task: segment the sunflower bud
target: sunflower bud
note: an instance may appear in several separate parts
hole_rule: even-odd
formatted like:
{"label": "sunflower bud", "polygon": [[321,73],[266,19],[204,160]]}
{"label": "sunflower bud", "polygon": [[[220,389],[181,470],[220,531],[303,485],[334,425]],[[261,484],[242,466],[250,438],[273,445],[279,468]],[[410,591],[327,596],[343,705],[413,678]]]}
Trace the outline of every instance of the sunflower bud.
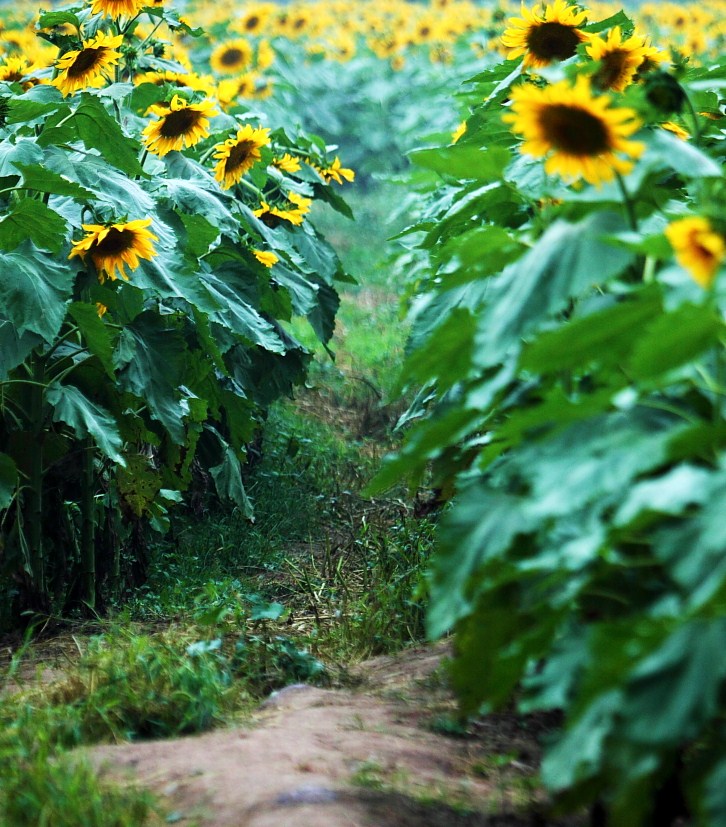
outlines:
{"label": "sunflower bud", "polygon": [[686,100],[686,95],[680,84],[668,72],[656,71],[647,74],[645,84],[645,96],[649,103],[660,112],[665,114],[676,113],[681,111]]}

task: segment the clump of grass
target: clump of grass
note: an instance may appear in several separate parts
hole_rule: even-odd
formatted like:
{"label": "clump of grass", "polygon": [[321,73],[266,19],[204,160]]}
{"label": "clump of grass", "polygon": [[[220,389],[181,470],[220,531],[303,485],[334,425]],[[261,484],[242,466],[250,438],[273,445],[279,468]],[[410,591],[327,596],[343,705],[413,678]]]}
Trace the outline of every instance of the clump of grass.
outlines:
{"label": "clump of grass", "polygon": [[3,761],[3,782],[0,788],[0,826],[5,827],[38,827],[43,824],[52,827],[141,827],[146,824],[162,824],[152,798],[148,793],[103,782],[88,765],[76,759],[69,761],[57,757],[52,758],[40,752],[31,758],[19,760],[16,754],[11,753],[12,761]]}

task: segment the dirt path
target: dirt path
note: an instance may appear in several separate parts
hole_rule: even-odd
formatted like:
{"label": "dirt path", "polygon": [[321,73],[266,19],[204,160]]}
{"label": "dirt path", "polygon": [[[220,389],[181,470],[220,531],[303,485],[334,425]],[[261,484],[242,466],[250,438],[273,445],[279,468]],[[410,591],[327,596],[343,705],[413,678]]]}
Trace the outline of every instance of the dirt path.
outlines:
{"label": "dirt path", "polygon": [[[302,685],[287,687],[262,704],[251,726],[176,740],[96,747],[87,753],[105,775],[145,787],[160,795],[174,822],[207,827],[420,827],[457,827],[463,825],[540,825],[546,822],[531,813],[536,799],[531,779],[538,750],[535,731],[512,731],[514,719],[503,718],[487,735],[486,726],[468,738],[449,738],[434,726],[453,706],[441,679],[442,649],[418,647],[395,657],[377,658],[359,668],[361,686],[355,689],[324,689]],[[498,751],[505,743],[509,752]]]}

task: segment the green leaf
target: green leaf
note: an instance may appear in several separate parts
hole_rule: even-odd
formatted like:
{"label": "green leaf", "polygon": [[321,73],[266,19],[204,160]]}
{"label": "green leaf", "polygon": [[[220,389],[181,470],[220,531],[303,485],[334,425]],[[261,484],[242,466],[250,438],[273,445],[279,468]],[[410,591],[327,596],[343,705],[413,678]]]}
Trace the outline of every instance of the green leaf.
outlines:
{"label": "green leaf", "polygon": [[177,212],[186,230],[186,236],[184,248],[192,258],[197,259],[202,257],[208,252],[211,245],[220,235],[220,229],[208,221],[203,215],[191,214],[183,212]]}
{"label": "green leaf", "polygon": [[176,331],[165,328],[163,319],[148,311],[139,316],[122,330],[114,361],[119,371],[118,376],[121,387],[133,393],[148,405],[152,417],[162,423],[173,439],[181,445],[184,441],[184,419],[188,409],[181,399],[179,388],[183,381],[183,372],[186,348],[184,341]]}
{"label": "green leaf", "polygon": [[39,145],[44,146],[73,142],[80,139],[88,149],[96,149],[107,162],[129,175],[145,175],[138,161],[140,145],[124,133],[118,121],[108,113],[100,99],[88,93],[82,93],[80,102],[73,114],[54,125],[49,123],[38,138]]}
{"label": "green leaf", "polygon": [[556,373],[565,370],[582,369],[591,363],[610,364],[618,363],[642,334],[642,326],[655,318],[661,310],[660,292],[657,288],[640,292],[633,296],[627,296],[619,303],[602,311],[578,317],[554,330],[543,333],[524,349],[520,358],[520,366],[524,370],[546,374]]}
{"label": "green leaf", "polygon": [[53,408],[53,422],[64,422],[71,427],[79,439],[91,435],[101,453],[120,465],[124,465],[124,459],[121,453],[122,441],[116,420],[108,411],[85,396],[77,387],[70,385],[62,385],[58,382],[53,382],[46,391],[46,400]]}
{"label": "green leaf", "polygon": [[13,501],[16,493],[18,482],[18,475],[16,466],[11,457],[4,453],[0,453],[0,512],[9,508]]}
{"label": "green leaf", "polygon": [[627,731],[627,738],[642,744],[650,744],[661,749],[667,745],[674,746],[691,742],[696,738],[704,725],[718,715],[719,699],[726,676],[726,660],[722,657],[726,638],[726,618],[689,621],[668,636],[660,646],[637,664],[630,676],[625,689],[625,694],[619,714]]}
{"label": "green leaf", "polygon": [[15,325],[9,321],[0,319],[0,379],[6,378],[11,370],[22,363],[34,348],[42,343],[42,339],[35,334],[26,331],[19,336]]}
{"label": "green leaf", "polygon": [[575,225],[560,220],[551,225],[530,251],[511,265],[499,276],[490,281],[491,292],[488,306],[480,316],[475,362],[483,366],[495,363],[523,337],[566,308],[569,301],[597,285],[606,283],[623,272],[633,259],[632,253],[613,247],[604,238],[625,228],[622,217],[609,212],[596,212]]}
{"label": "green leaf", "polygon": [[502,178],[505,169],[511,159],[511,152],[506,148],[497,146],[486,149],[475,146],[461,146],[455,145],[450,147],[413,150],[408,155],[415,164],[435,171],[445,177],[449,176],[464,179],[474,179],[482,181],[492,181]]}
{"label": "green leaf", "polygon": [[18,247],[24,240],[29,239],[40,249],[58,253],[65,241],[66,223],[63,218],[41,201],[29,198],[24,198],[14,203],[10,211],[0,222],[0,248],[9,251]]}
{"label": "green leaf", "polygon": [[37,28],[41,29],[52,28],[67,23],[73,25],[76,29],[80,29],[81,24],[79,19],[76,14],[70,11],[56,11],[41,13],[36,23]]}
{"label": "green leaf", "polygon": [[25,242],[13,252],[0,254],[0,318],[4,317],[14,325],[18,336],[22,336],[27,331],[36,333],[49,343],[53,342],[65,318],[67,302],[70,298],[75,276],[74,270],[65,262],[61,262],[36,250],[29,242]]}
{"label": "green leaf", "polygon": [[707,823],[712,827],[726,823],[726,758],[721,758],[709,774],[705,781],[704,802],[704,807]]}
{"label": "green leaf", "polygon": [[637,343],[628,364],[628,370],[635,379],[645,380],[652,379],[683,365],[693,361],[707,349],[718,345],[719,337],[724,333],[724,323],[709,305],[700,305],[684,304],[672,312],[663,315],[650,324],[644,334]]}
{"label": "green leaf", "polygon": [[233,502],[241,509],[243,516],[249,520],[253,520],[253,508],[244,488],[240,462],[234,449],[226,443],[215,429],[207,426],[207,430],[213,432],[219,441],[222,448],[222,460],[218,465],[208,468],[213,478],[218,495],[223,499]]}
{"label": "green leaf", "polygon": [[[647,146],[647,150],[640,162],[647,166],[663,166],[671,169],[688,178],[711,177],[723,177],[723,170],[721,165],[710,157],[704,152],[688,142],[680,139],[663,129],[657,129],[643,135],[643,139]],[[638,139],[642,138],[639,132]]]}
{"label": "green leaf", "polygon": [[412,381],[423,383],[437,380],[439,389],[449,387],[466,376],[470,371],[476,325],[476,317],[466,308],[454,308],[433,331],[425,346],[420,346],[411,353],[405,363],[401,378],[401,382]]}
{"label": "green leaf", "polygon": [[34,191],[64,196],[69,196],[80,202],[87,202],[92,200],[96,197],[94,192],[40,164],[26,164],[18,162],[13,162],[13,166],[21,172],[24,187]]}
{"label": "green leaf", "polygon": [[117,336],[112,336],[108,326],[98,314],[98,310],[95,305],[85,302],[73,302],[69,308],[69,313],[76,323],[83,337],[83,342],[90,352],[99,359],[110,379],[115,378],[113,359],[114,344]]}

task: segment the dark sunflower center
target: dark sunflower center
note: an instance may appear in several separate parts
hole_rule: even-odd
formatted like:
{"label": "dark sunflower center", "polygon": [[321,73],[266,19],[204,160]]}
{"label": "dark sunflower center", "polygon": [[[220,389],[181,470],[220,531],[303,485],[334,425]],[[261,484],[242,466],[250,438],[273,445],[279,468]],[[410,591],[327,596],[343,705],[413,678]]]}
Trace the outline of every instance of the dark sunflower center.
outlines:
{"label": "dark sunflower center", "polygon": [[611,149],[610,135],[606,125],[600,118],[579,107],[562,104],[556,104],[545,107],[540,115],[540,123],[545,139],[557,150],[571,155],[582,156],[594,156]]}
{"label": "dark sunflower center", "polygon": [[111,228],[106,236],[102,241],[97,243],[94,248],[94,252],[107,256],[118,255],[133,247],[134,238],[135,238],[133,231],[127,230],[119,230],[115,228]]}
{"label": "dark sunflower center", "polygon": [[82,75],[91,69],[96,67],[101,61],[106,50],[105,46],[100,48],[88,48],[81,50],[67,71],[68,77],[77,77]]}
{"label": "dark sunflower center", "polygon": [[240,49],[235,47],[233,47],[228,49],[222,54],[220,62],[226,66],[235,66],[245,61],[245,57]]}
{"label": "dark sunflower center", "polygon": [[581,40],[574,27],[555,22],[544,22],[532,27],[526,39],[529,52],[536,57],[548,61],[560,61],[573,57]]}
{"label": "dark sunflower center", "polygon": [[169,138],[173,138],[188,134],[197,124],[200,118],[200,113],[195,110],[188,108],[183,108],[178,110],[172,111],[164,117],[164,121],[160,128],[160,133],[162,137]]}
{"label": "dark sunflower center", "polygon": [[609,89],[616,85],[622,78],[627,63],[628,53],[622,50],[618,49],[610,52],[601,58],[601,66],[595,74],[593,80],[596,86],[602,89]]}
{"label": "dark sunflower center", "polygon": [[250,157],[255,147],[251,141],[241,141],[231,148],[228,158],[225,163],[225,171],[232,172],[245,163]]}
{"label": "dark sunflower center", "polygon": [[14,82],[21,81],[24,76],[22,72],[16,71],[12,71],[3,76],[2,80],[10,82]]}
{"label": "dark sunflower center", "polygon": [[281,224],[282,220],[280,217],[270,212],[266,212],[259,216],[259,219],[267,226],[274,229]]}
{"label": "dark sunflower center", "polygon": [[293,25],[293,29],[298,30],[302,29],[306,24],[306,22],[307,22],[305,18],[298,18],[294,20]]}
{"label": "dark sunflower center", "polygon": [[245,22],[245,27],[248,31],[252,31],[256,29],[259,25],[260,21],[259,17],[255,15],[251,15]]}

